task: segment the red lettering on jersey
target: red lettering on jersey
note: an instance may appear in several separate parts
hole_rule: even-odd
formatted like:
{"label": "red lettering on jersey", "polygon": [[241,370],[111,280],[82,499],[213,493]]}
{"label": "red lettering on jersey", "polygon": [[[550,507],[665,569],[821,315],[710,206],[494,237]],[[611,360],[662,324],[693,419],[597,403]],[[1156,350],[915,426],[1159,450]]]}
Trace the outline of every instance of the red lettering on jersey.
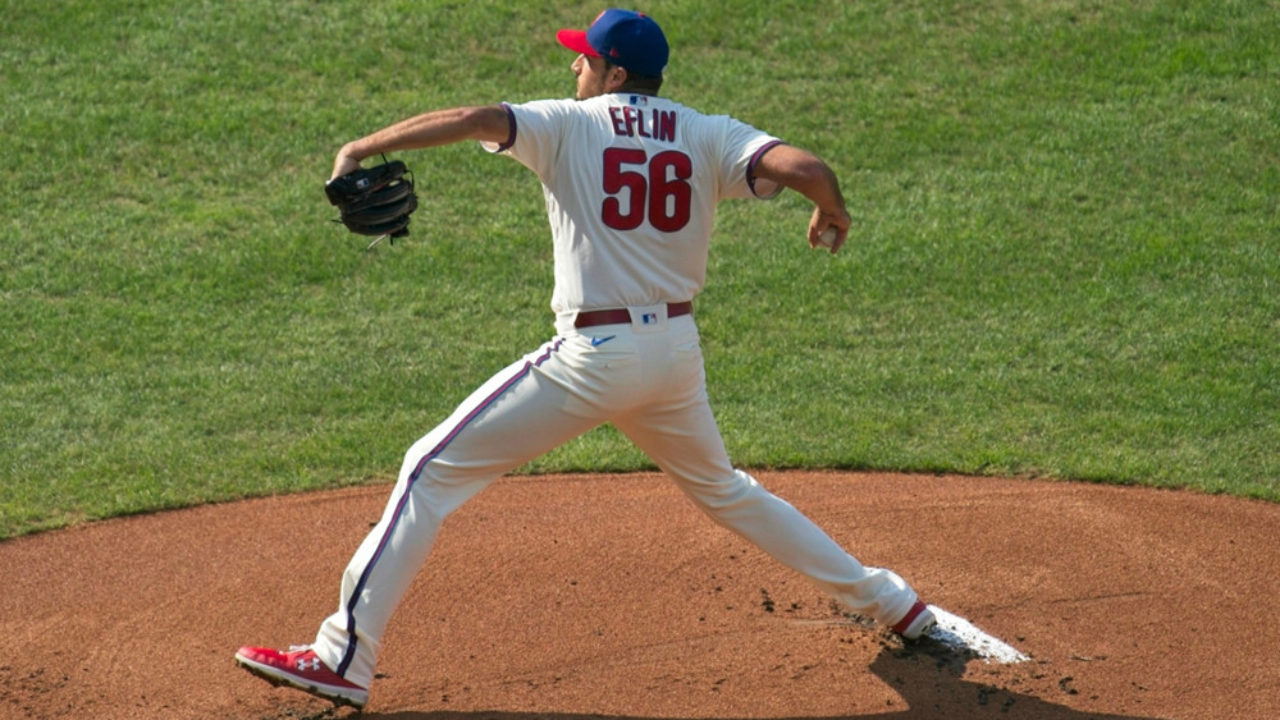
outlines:
{"label": "red lettering on jersey", "polygon": [[675,142],[676,122],[676,113],[673,111],[658,111],[656,108],[653,112],[654,118],[653,136],[661,141],[671,142]]}
{"label": "red lettering on jersey", "polygon": [[624,108],[624,116],[626,120],[626,134],[629,136],[635,136],[634,126],[637,121],[637,113],[634,107],[628,106]]}
{"label": "red lettering on jersey", "polygon": [[612,107],[608,109],[612,120],[614,130],[616,135],[620,136],[628,134],[625,122],[621,116],[620,118],[620,112],[624,108]]}
{"label": "red lettering on jersey", "polygon": [[675,142],[677,121],[676,111],[661,111],[655,108],[647,118],[640,110],[629,106],[608,108],[615,135],[631,137],[638,136],[666,142]]}
{"label": "red lettering on jersey", "polygon": [[[623,231],[637,229],[647,219],[651,226],[662,232],[676,232],[684,228],[691,220],[693,191],[689,181],[693,174],[692,159],[684,153],[676,150],[668,150],[657,154],[651,160],[644,149],[609,147],[603,153],[603,189],[606,194],[601,207],[601,219],[608,227]],[[625,215],[621,199],[623,193],[628,199]]]}

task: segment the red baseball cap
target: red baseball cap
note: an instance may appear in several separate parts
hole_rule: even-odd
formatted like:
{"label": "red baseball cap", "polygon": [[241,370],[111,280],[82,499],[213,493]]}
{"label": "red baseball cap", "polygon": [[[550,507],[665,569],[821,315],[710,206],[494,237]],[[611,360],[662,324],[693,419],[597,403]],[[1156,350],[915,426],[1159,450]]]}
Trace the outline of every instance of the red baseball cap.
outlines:
{"label": "red baseball cap", "polygon": [[602,57],[614,64],[641,75],[656,76],[663,73],[669,58],[669,47],[663,31],[653,19],[641,13],[614,8],[610,8],[600,13],[587,30],[561,29],[557,34],[557,40],[564,47],[591,57]]}

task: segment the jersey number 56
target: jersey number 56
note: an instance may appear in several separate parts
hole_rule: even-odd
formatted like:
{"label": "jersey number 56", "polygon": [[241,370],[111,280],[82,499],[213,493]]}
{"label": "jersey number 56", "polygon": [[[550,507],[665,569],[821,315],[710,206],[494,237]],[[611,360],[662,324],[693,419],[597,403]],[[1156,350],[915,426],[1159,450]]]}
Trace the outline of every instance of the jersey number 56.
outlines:
{"label": "jersey number 56", "polygon": [[[674,232],[680,230],[690,221],[692,190],[687,180],[692,176],[692,162],[686,154],[673,150],[661,152],[649,159],[647,153],[642,149],[609,148],[604,151],[604,190],[609,196],[604,199],[602,206],[602,220],[609,227],[620,230],[630,230],[639,227],[647,218],[650,225],[663,232]],[[624,189],[628,191],[629,205],[626,213],[618,196]]]}

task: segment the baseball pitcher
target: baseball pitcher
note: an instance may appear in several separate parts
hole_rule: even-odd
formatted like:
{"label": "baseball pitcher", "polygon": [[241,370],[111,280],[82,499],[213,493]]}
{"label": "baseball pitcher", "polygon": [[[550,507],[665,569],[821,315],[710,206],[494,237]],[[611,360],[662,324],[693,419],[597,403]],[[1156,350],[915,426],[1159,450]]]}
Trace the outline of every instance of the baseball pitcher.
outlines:
{"label": "baseball pitcher", "polygon": [[[387,622],[429,553],[444,518],[501,475],[608,421],[658,464],[696,506],[713,519],[809,579],[849,608],[914,639],[934,621],[933,614],[901,577],[888,570],[863,566],[803,514],[731,464],[708,403],[699,335],[692,302],[703,286],[715,208],[725,198],[770,198],[786,187],[805,195],[815,206],[806,231],[810,246],[839,251],[851,224],[835,175],[821,159],[726,115],[708,115],[658,95],[669,54],[666,36],[652,17],[609,8],[585,30],[560,30],[557,41],[575,53],[576,98],[448,109],[420,114],[347,144],[337,153],[330,183],[351,194],[329,193],[334,205],[360,207],[361,161],[388,152],[420,149],[471,140],[497,156],[511,157],[537,175],[543,186],[554,252],[554,337],[481,384],[451,415],[409,448],[381,520],[354,553],[341,579],[341,603],[321,624],[312,643],[285,651],[244,646],[236,655],[237,663],[275,684],[287,684],[342,704],[365,705]],[[406,225],[385,211],[372,226],[401,232]],[[401,189],[387,207],[416,208]]]}

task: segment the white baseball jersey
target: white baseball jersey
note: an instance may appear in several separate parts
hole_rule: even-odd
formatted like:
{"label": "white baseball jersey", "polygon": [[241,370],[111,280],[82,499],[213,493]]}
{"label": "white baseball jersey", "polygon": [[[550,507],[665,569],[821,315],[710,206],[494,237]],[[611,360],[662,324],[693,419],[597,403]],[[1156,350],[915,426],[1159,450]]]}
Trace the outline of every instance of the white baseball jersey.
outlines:
{"label": "white baseball jersey", "polygon": [[617,92],[584,100],[545,100],[507,106],[513,134],[504,146],[485,145],[492,151],[508,153],[537,174],[543,185],[554,245],[555,285],[551,306],[557,313],[691,300],[704,285],[708,248],[717,202],[729,197],[773,197],[781,188],[752,174],[758,157],[780,140],[726,115],[710,116],[665,98]]}

